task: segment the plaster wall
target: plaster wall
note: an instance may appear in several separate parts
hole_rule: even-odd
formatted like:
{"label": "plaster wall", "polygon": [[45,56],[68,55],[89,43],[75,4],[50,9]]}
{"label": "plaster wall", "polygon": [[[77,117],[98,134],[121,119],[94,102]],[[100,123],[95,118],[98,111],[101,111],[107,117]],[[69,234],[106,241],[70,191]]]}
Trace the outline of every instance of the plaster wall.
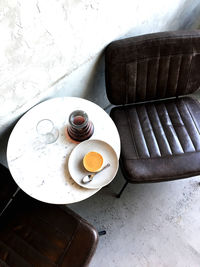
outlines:
{"label": "plaster wall", "polygon": [[105,108],[109,104],[105,93],[103,52],[106,45],[115,39],[152,32],[197,27],[198,23],[200,4],[198,0],[170,0],[166,1],[156,0],[85,0],[51,0],[47,1],[41,0],[8,0],[0,0],[0,29],[1,35],[0,50],[0,142],[4,138],[4,134],[16,119],[35,104],[48,98],[58,96],[77,96],[89,99]]}

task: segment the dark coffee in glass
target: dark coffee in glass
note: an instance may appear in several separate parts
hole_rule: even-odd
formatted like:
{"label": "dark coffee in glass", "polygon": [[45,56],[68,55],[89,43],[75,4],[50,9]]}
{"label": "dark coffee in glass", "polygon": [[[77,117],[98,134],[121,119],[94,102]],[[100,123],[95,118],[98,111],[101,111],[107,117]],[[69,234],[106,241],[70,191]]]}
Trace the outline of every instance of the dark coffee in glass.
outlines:
{"label": "dark coffee in glass", "polygon": [[94,127],[92,122],[88,119],[88,117],[87,113],[81,110],[76,110],[72,112],[69,117],[69,124],[67,128],[69,136],[74,140],[79,141],[83,141],[89,139],[92,135],[94,131]]}

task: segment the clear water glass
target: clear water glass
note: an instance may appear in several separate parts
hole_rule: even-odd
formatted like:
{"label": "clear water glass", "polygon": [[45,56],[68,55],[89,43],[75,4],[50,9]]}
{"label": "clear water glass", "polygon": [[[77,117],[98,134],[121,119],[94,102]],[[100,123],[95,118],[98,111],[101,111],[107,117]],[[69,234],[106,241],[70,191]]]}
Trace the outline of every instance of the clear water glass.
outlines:
{"label": "clear water glass", "polygon": [[58,129],[55,127],[53,122],[49,119],[43,119],[38,122],[36,128],[38,135],[41,141],[42,142],[46,144],[50,144],[55,142],[58,139],[59,133]]}

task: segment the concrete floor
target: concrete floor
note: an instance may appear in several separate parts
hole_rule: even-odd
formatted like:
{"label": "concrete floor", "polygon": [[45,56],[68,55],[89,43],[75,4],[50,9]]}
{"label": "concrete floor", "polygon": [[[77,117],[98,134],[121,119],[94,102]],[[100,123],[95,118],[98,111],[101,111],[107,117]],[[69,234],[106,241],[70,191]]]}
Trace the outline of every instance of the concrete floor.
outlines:
{"label": "concrete floor", "polygon": [[108,234],[100,236],[97,250],[89,267],[156,267],[160,266],[175,267],[200,267],[200,176],[177,181],[160,183],[135,185],[131,184],[128,185],[120,199],[115,198],[114,194],[119,191],[124,182],[121,172],[119,171],[116,177],[110,185],[100,190],[97,194],[90,198],[81,202],[69,205],[69,207],[79,213],[82,217],[86,219],[99,230],[106,230]]}

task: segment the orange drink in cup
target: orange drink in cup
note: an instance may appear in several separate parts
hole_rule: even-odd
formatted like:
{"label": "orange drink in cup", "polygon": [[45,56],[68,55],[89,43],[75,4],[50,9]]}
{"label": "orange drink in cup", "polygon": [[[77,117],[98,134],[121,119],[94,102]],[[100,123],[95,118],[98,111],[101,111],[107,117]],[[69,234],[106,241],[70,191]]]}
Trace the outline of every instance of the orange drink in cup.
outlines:
{"label": "orange drink in cup", "polygon": [[89,152],[84,156],[83,160],[83,164],[86,170],[90,172],[96,172],[100,171],[101,167],[102,169],[103,162],[103,158],[101,154],[97,152],[93,151],[90,152]]}

